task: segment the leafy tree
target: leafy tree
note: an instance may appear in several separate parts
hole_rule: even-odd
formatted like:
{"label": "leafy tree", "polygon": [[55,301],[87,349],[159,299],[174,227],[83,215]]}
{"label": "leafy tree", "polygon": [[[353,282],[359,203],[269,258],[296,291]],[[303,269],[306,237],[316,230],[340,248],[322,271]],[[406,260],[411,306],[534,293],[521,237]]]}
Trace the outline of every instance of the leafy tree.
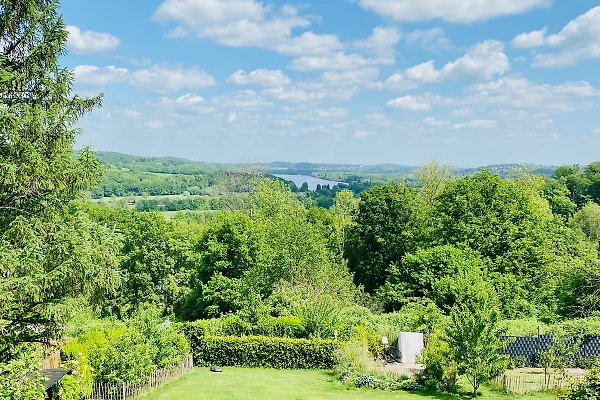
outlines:
{"label": "leafy tree", "polygon": [[426,297],[434,301],[437,306],[447,311],[454,305],[456,297],[455,276],[461,273],[473,270],[479,272],[483,267],[483,263],[476,252],[467,248],[463,249],[448,245],[420,249],[413,253],[409,253],[404,256],[400,265],[390,267],[386,283],[378,291],[378,295],[383,298],[385,309],[390,310],[397,310],[410,299]]}
{"label": "leafy tree", "polygon": [[73,127],[79,117],[100,104],[100,98],[82,98],[71,95],[72,73],[58,66],[58,59],[64,53],[68,34],[58,11],[58,0],[29,0],[17,1],[1,0],[0,5],[0,37],[1,41],[0,66],[0,211],[0,228],[4,229],[18,216],[27,216],[40,213],[48,207],[62,204],[83,188],[97,181],[100,172],[98,160],[88,149],[74,156],[72,148],[78,130]]}
{"label": "leafy tree", "polygon": [[24,218],[20,217],[11,223],[11,228],[0,237],[0,320],[0,362],[5,362],[23,350],[22,343],[46,343],[60,334],[63,320],[68,314],[61,301],[69,297],[85,294],[90,302],[98,304],[107,297],[113,295],[121,280],[117,270],[118,260],[117,255],[120,242],[111,229],[91,221],[84,213],[70,209],[63,215]]}
{"label": "leafy tree", "polygon": [[587,194],[589,198],[599,204],[600,204],[600,161],[596,161],[589,164],[584,168],[583,173],[583,177],[590,183],[587,187]]}
{"label": "leafy tree", "polygon": [[0,6],[0,174],[0,295],[3,299],[0,303],[0,364],[25,350],[22,343],[45,342],[57,336],[63,313],[57,307],[66,296],[83,293],[92,295],[106,289],[113,289],[117,282],[113,274],[115,238],[111,231],[93,223],[79,213],[69,216],[62,207],[82,189],[98,180],[100,172],[98,159],[87,148],[75,156],[72,147],[78,130],[73,127],[79,117],[100,104],[100,98],[82,98],[71,95],[72,73],[58,66],[58,59],[64,52],[68,34],[58,11],[58,0],[31,0],[15,1],[1,0]]}
{"label": "leafy tree", "polygon": [[534,199],[524,189],[510,183],[484,170],[476,175],[455,181],[440,195],[439,204],[435,211],[438,240],[449,244],[463,243],[477,251],[485,258],[492,260],[491,270],[529,275],[544,261],[543,257],[547,256],[544,239],[539,237],[543,232],[543,222],[548,219],[548,215],[534,207]]}
{"label": "leafy tree", "polygon": [[564,304],[564,312],[567,316],[576,317],[586,317],[595,315],[600,309],[600,262],[596,261],[591,261],[580,267],[571,269],[563,277],[563,285],[559,287],[556,294]]}
{"label": "leafy tree", "polygon": [[444,190],[447,184],[451,182],[455,177],[454,173],[449,165],[445,164],[441,164],[438,160],[433,159],[414,171],[418,183],[420,187],[418,198],[423,204],[430,207],[433,206],[437,198]]}
{"label": "leafy tree", "polygon": [[600,246],[600,205],[592,202],[588,203],[573,216],[572,225],[581,229],[585,233],[588,238],[598,246]]}
{"label": "leafy tree", "polygon": [[547,181],[543,188],[543,195],[547,200],[551,207],[552,211],[555,215],[560,215],[567,219],[571,217],[575,211],[577,205],[570,199],[570,192],[566,184],[561,180],[552,179]]}
{"label": "leafy tree", "polygon": [[590,184],[589,180],[584,177],[581,172],[579,166],[563,166],[556,169],[554,175],[556,179],[564,183],[569,190],[571,199],[578,207],[590,200],[587,192]]}
{"label": "leafy tree", "polygon": [[416,191],[408,188],[401,184],[389,184],[382,186],[377,186],[362,192],[355,223],[349,233],[349,239],[346,244],[346,252],[350,270],[355,273],[355,283],[364,285],[366,292],[372,292],[385,283],[391,265],[398,265],[406,252],[412,250],[418,237],[415,225],[415,213]]}
{"label": "leafy tree", "polygon": [[466,375],[473,388],[473,398],[477,395],[478,388],[506,368],[506,356],[499,354],[506,344],[500,339],[504,332],[499,325],[501,315],[497,297],[491,285],[483,280],[479,274],[475,273],[463,274],[457,279],[462,290],[458,299],[450,314],[450,322],[446,330],[446,340],[453,353],[452,359],[456,362],[458,374]]}

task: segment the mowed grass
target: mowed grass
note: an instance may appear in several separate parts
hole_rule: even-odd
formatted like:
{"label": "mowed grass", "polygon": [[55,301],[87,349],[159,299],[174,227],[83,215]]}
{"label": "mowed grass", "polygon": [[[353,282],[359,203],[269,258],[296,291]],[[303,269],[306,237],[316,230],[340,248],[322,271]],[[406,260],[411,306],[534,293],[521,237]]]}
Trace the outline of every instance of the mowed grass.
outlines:
{"label": "mowed grass", "polygon": [[[164,386],[143,397],[147,400],[244,400],[252,399],[271,400],[385,400],[389,399],[400,400],[454,400],[471,398],[467,396],[441,394],[412,393],[403,391],[359,390],[339,383],[333,374],[324,371],[253,369],[226,367],[222,373],[214,373],[205,368],[196,368],[191,372],[183,377]],[[483,389],[483,395],[477,398],[483,400],[527,400],[556,400],[556,395],[549,393],[541,393],[533,395],[505,395],[501,393]]]}

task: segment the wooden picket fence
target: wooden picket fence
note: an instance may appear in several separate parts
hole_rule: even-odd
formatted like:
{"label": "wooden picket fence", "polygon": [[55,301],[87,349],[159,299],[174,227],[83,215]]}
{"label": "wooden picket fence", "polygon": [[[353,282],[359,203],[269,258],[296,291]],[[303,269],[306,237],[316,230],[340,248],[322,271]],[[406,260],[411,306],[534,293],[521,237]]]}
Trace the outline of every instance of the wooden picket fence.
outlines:
{"label": "wooden picket fence", "polygon": [[83,398],[86,400],[121,400],[130,399],[145,393],[156,387],[160,386],[171,380],[181,376],[187,372],[191,371],[193,367],[193,359],[192,355],[188,355],[183,361],[178,364],[169,367],[157,369],[145,379],[140,382],[122,383],[114,383],[98,382],[93,384],[90,395]]}
{"label": "wooden picket fence", "polygon": [[493,380],[493,383],[499,386],[506,393],[519,394],[523,394],[544,391],[553,391],[567,389],[575,382],[584,378],[581,376],[564,376],[561,374],[550,374],[546,376],[543,374],[527,374],[509,375],[503,374]]}

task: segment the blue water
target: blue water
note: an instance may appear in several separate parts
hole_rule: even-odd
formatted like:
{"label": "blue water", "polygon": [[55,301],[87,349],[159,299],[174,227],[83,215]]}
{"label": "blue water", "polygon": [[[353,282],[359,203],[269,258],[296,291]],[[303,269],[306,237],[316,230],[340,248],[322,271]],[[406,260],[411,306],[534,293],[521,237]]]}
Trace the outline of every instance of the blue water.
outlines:
{"label": "blue water", "polygon": [[328,185],[331,187],[343,182],[334,181],[313,177],[314,176],[300,175],[273,174],[273,176],[289,181],[292,181],[299,189],[305,181],[308,185],[309,190],[313,191],[316,190],[317,183],[321,185],[321,186]]}

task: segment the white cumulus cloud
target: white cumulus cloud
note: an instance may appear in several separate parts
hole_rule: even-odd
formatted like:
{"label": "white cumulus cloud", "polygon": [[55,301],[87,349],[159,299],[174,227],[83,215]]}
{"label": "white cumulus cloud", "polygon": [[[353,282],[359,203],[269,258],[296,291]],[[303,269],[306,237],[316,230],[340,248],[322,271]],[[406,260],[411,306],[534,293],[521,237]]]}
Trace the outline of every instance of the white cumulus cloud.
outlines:
{"label": "white cumulus cloud", "polygon": [[191,93],[187,93],[187,94],[180,96],[175,100],[176,104],[187,105],[194,105],[202,103],[206,100],[201,96]]}
{"label": "white cumulus cloud", "polygon": [[409,43],[413,43],[425,49],[434,51],[452,48],[452,43],[445,35],[444,29],[440,27],[435,27],[430,29],[417,29],[407,34],[406,39]]}
{"label": "white cumulus cloud", "polygon": [[518,48],[530,48],[542,46],[545,42],[545,36],[547,31],[547,27],[543,28],[544,29],[528,32],[522,33],[518,35],[513,39],[511,43],[513,47]]}
{"label": "white cumulus cloud", "polygon": [[166,65],[158,64],[147,68],[137,70],[130,73],[128,81],[131,85],[140,89],[161,93],[170,92],[175,92],[184,89],[195,89],[213,86],[217,83],[214,78],[206,72],[196,67],[184,67],[180,65]]}
{"label": "white cumulus cloud", "polygon": [[535,54],[533,66],[538,67],[563,67],[573,65],[588,59],[600,58],[600,6],[597,6],[572,20],[558,33],[545,36],[543,44],[549,49],[554,49],[555,51]]}
{"label": "white cumulus cloud", "polygon": [[268,6],[257,0],[164,0],[154,13],[154,19],[165,22],[174,23],[176,27],[170,32],[171,37],[194,36],[214,41],[220,44],[235,47],[256,47],[272,50],[283,54],[294,55],[316,54],[341,48],[341,44],[335,35],[321,35],[310,32],[306,32],[298,36],[293,36],[293,30],[299,28],[307,28],[310,24],[309,20],[298,15],[296,8],[290,4],[279,8]]}
{"label": "white cumulus cloud", "polygon": [[405,0],[359,0],[359,4],[365,9],[372,11],[382,16],[391,18],[398,21],[423,21],[437,19],[453,22],[467,23],[485,20],[498,16],[519,14],[534,8],[548,5],[552,2],[548,0],[433,0],[422,1]]}
{"label": "white cumulus cloud", "polygon": [[385,86],[389,88],[400,89],[412,88],[422,84],[449,81],[478,81],[490,79],[495,76],[504,74],[510,67],[509,59],[504,52],[504,44],[500,42],[492,40],[487,40],[472,47],[461,57],[444,65],[440,70],[436,68],[433,61],[429,61],[412,67],[392,75],[385,81]]}
{"label": "white cumulus cloud", "polygon": [[119,38],[107,33],[91,31],[83,31],[78,27],[73,25],[69,25],[65,27],[69,34],[67,44],[69,49],[77,53],[100,53],[115,49],[119,46],[120,42]]}
{"label": "white cumulus cloud", "polygon": [[126,68],[121,68],[114,66],[101,67],[90,65],[79,65],[73,68],[74,77],[76,85],[81,85],[91,87],[97,87],[99,88],[108,85],[124,81],[126,78],[129,72]]}
{"label": "white cumulus cloud", "polygon": [[228,81],[235,84],[242,85],[257,85],[265,87],[279,86],[288,84],[292,81],[280,70],[273,70],[261,68],[247,73],[243,70],[239,70],[235,72],[229,77]]}
{"label": "white cumulus cloud", "polygon": [[387,102],[387,106],[391,108],[401,109],[405,110],[414,111],[427,111],[431,109],[431,104],[427,102],[421,100],[415,97],[410,95],[405,96],[396,98],[391,100]]}
{"label": "white cumulus cloud", "polygon": [[600,89],[594,87],[587,82],[568,82],[558,85],[532,82],[524,78],[502,78],[495,81],[474,85],[467,88],[467,92],[471,94],[467,102],[473,104],[496,104],[517,109],[528,109],[558,112],[571,112],[591,107],[589,99],[600,96]]}

